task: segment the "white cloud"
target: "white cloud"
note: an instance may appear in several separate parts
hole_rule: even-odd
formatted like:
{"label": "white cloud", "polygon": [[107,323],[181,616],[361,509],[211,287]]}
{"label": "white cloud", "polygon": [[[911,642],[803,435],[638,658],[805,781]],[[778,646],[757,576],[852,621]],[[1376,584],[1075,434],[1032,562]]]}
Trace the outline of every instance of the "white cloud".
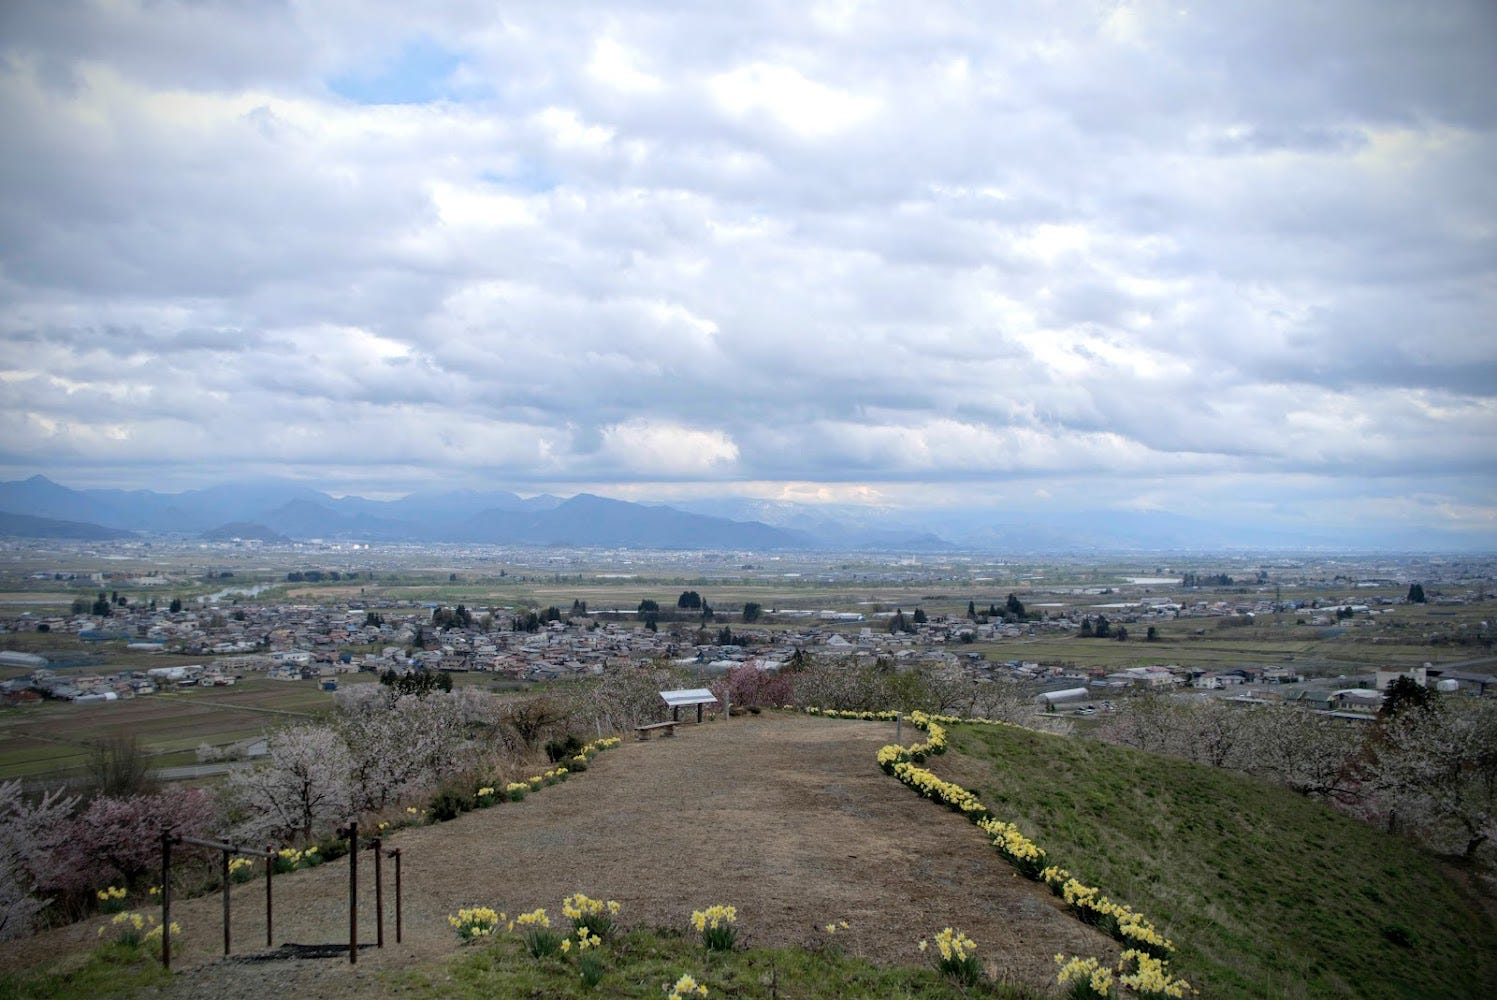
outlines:
{"label": "white cloud", "polygon": [[757,62],[711,76],[706,85],[718,105],[735,117],[745,118],[761,113],[803,138],[825,138],[857,127],[877,113],[879,102],[875,99],[832,87],[807,78],[793,67]]}
{"label": "white cloud", "polygon": [[[789,16],[781,8],[548,5],[509,9],[315,6],[251,17],[229,6],[102,4],[75,18],[49,4],[16,2],[0,13],[0,122],[10,141],[0,172],[0,466],[18,473],[117,470],[121,485],[248,469],[337,474],[399,489],[432,472],[463,482],[727,491],[852,503],[969,502],[1023,477],[1022,494],[1072,505],[1100,496],[1223,510],[1244,492],[1277,498],[1261,510],[1336,509],[1321,493],[1366,497],[1369,516],[1487,523],[1497,450],[1496,191],[1489,10],[1475,3],[1413,22],[1344,4],[1177,11],[1151,2],[1092,9],[928,3],[917,17],[879,3],[827,2]],[[445,96],[422,103],[362,103],[333,84],[397,73],[413,46],[434,54]],[[1383,502],[1399,489],[1429,499],[1403,508]]]}
{"label": "white cloud", "polygon": [[677,477],[710,475],[730,468],[738,459],[738,448],[728,436],[720,431],[695,429],[664,422],[636,419],[602,429],[603,453],[623,468],[642,475]]}

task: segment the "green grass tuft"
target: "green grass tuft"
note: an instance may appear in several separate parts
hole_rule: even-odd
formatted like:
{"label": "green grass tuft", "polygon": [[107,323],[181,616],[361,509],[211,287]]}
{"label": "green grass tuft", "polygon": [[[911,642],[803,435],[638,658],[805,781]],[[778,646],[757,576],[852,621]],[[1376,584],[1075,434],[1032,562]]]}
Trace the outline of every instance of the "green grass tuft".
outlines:
{"label": "green grass tuft", "polygon": [[577,961],[557,956],[537,961],[527,954],[518,938],[505,937],[479,951],[464,955],[438,971],[399,974],[398,988],[417,997],[460,997],[531,996],[561,999],[594,997],[661,999],[663,984],[674,982],[686,972],[708,987],[710,997],[752,998],[789,997],[874,997],[892,1000],[955,1000],[959,998],[995,998],[999,1000],[1038,1000],[1037,995],[1005,985],[982,983],[965,989],[946,980],[932,967],[880,967],[842,953],[837,949],[751,948],[728,952],[708,952],[696,936],[665,930],[636,930],[620,935],[597,953],[605,969],[596,987],[586,987]]}
{"label": "green grass tuft", "polygon": [[0,977],[0,998],[7,1000],[41,1000],[45,998],[95,997],[133,995],[147,988],[167,982],[171,976],[146,947],[110,942],[98,946],[78,959],[70,957],[52,968]]}

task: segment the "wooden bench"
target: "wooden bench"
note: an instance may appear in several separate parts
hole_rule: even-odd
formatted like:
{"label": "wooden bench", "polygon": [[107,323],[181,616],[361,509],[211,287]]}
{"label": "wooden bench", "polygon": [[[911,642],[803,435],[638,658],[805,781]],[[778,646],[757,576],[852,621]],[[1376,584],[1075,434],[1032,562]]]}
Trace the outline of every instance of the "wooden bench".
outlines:
{"label": "wooden bench", "polygon": [[664,730],[663,737],[674,737],[674,728],[678,724],[675,720],[656,723],[637,726],[635,728],[639,740],[646,741],[650,738],[651,730]]}

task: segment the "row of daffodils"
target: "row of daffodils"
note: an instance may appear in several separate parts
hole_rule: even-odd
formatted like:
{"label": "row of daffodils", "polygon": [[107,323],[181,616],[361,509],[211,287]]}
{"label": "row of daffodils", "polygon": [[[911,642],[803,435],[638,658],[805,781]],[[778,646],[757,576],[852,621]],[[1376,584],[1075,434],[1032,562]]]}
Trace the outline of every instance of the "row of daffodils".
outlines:
{"label": "row of daffodils", "polygon": [[[1196,992],[1187,980],[1170,975],[1167,958],[1176,948],[1145,916],[1103,894],[1099,888],[1083,883],[1062,867],[1052,864],[1046,852],[1013,824],[995,817],[975,794],[921,766],[929,757],[943,754],[949,745],[945,726],[959,722],[983,725],[1013,725],[996,720],[959,718],[915,711],[907,716],[912,726],[924,733],[924,739],[906,748],[892,743],[877,752],[878,766],[926,798],[945,805],[968,818],[987,834],[994,849],[1022,875],[1047,885],[1076,917],[1117,939],[1126,946],[1115,969],[1101,965],[1096,958],[1055,956],[1061,967],[1057,982],[1076,1000],[1111,997],[1118,986],[1145,998],[1181,998]],[[941,950],[946,960],[963,961],[974,947],[969,940],[956,933]],[[886,720],[895,718],[894,712],[843,712],[832,710],[808,710],[808,714],[837,718]],[[964,947],[952,947],[953,939]]]}
{"label": "row of daffodils", "polygon": [[[448,922],[464,944],[493,940],[505,933],[517,937],[525,953],[538,961],[576,963],[576,970],[586,987],[595,988],[606,973],[608,946],[621,933],[618,918],[622,907],[618,901],[592,898],[576,892],[562,900],[562,916],[571,926],[555,926],[545,907],[511,917],[486,905],[464,908],[448,916]],[[975,984],[982,975],[975,942],[961,932],[948,927],[933,935],[932,941],[920,940],[918,948],[923,954],[934,944],[933,962],[937,969],[966,985]],[[738,948],[738,910],[731,904],[714,904],[690,912],[689,924],[706,952],[730,952]],[[710,995],[707,983],[688,971],[660,986],[667,1000],[687,1000]],[[829,938],[852,930],[847,920],[828,922],[824,928]]]}

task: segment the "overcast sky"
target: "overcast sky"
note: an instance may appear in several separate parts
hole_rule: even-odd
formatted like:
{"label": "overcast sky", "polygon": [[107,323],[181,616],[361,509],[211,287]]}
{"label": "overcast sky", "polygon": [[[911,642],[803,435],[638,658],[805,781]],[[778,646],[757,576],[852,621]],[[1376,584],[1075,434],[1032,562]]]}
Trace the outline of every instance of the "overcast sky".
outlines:
{"label": "overcast sky", "polygon": [[332,491],[386,496],[441,485],[658,499],[729,494],[847,502],[1152,509],[1306,525],[1344,518],[1497,534],[1497,6],[1488,1],[1246,3],[633,3],[5,1],[0,14],[0,479],[43,473],[68,485],[178,489],[261,474],[301,478]]}

